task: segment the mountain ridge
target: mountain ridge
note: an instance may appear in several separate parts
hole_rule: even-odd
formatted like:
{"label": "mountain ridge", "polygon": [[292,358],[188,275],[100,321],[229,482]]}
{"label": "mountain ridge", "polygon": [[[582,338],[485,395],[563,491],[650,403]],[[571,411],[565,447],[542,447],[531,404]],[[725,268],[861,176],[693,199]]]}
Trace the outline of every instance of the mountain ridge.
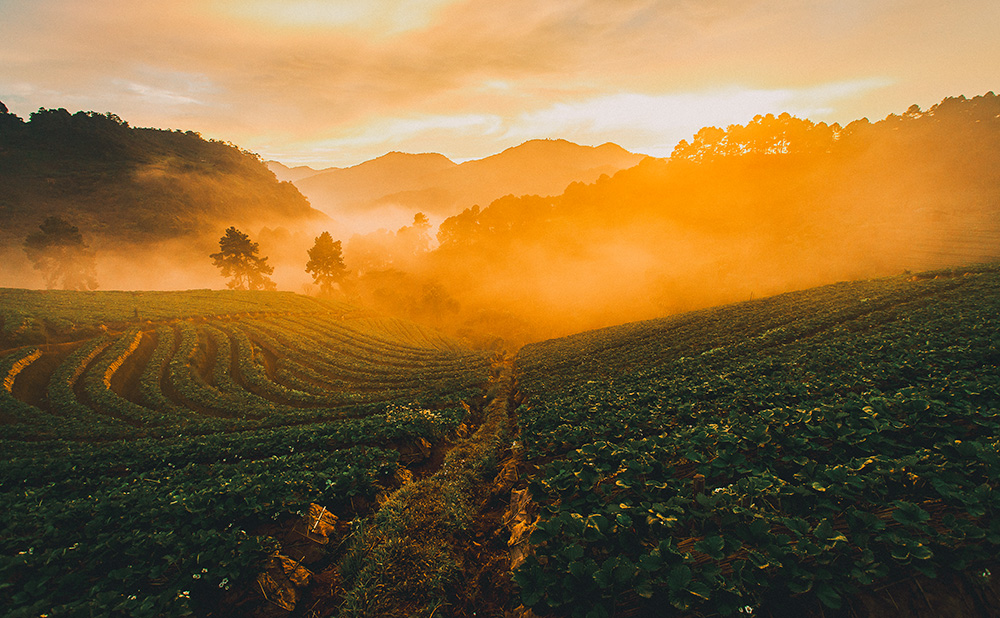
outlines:
{"label": "mountain ridge", "polygon": [[559,194],[572,182],[593,182],[603,174],[611,174],[636,164],[645,157],[610,142],[597,146],[584,146],[562,139],[533,139],[483,158],[457,163],[438,153],[403,153],[395,151],[350,167],[321,169],[309,176],[306,166],[291,168],[275,161],[269,161],[268,166],[279,178],[292,180],[316,208],[336,218],[346,213],[361,213],[389,205],[439,216],[448,216],[474,204],[486,205],[504,195]]}

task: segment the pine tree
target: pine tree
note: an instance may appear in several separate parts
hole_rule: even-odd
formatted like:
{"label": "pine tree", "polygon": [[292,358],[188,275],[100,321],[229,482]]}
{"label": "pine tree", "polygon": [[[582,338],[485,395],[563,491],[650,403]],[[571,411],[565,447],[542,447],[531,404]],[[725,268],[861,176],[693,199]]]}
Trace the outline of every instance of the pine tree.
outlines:
{"label": "pine tree", "polygon": [[328,294],[332,292],[334,284],[340,284],[349,273],[344,263],[342,255],[341,241],[334,241],[328,232],[324,232],[316,238],[314,246],[307,251],[309,258],[305,270],[312,275],[314,282],[319,285],[322,292]]}
{"label": "pine tree", "polygon": [[78,228],[57,216],[48,216],[39,227],[39,231],[29,234],[25,240],[24,250],[35,269],[42,271],[49,289],[60,286],[64,289],[84,290],[97,288],[95,254],[84,241],[83,237]]}
{"label": "pine tree", "polygon": [[276,284],[267,276],[273,273],[273,267],[267,264],[267,257],[258,257],[259,248],[258,243],[251,241],[247,235],[241,232],[234,227],[229,227],[219,242],[221,251],[210,255],[215,266],[221,269],[222,276],[231,279],[226,285],[231,289],[254,290],[272,290],[276,288]]}

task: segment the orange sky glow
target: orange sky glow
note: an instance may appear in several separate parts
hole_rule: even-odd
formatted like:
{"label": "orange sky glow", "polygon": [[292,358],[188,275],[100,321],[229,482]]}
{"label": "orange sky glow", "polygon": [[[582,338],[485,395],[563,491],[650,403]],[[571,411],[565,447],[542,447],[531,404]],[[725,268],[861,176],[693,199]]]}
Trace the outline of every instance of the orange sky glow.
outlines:
{"label": "orange sky glow", "polygon": [[702,126],[744,123],[757,114],[787,112],[816,121],[845,123],[863,116],[875,121],[916,103],[924,109],[948,96],[973,96],[998,88],[1000,3],[995,0],[701,0],[331,0],[176,0],[168,3],[149,0],[0,0],[0,100],[22,118],[40,107],[114,112],[134,126],[195,130],[291,165],[349,166],[391,151],[439,152],[457,161],[484,157],[533,138],[564,138],[587,146],[612,141],[632,151],[664,157]]}

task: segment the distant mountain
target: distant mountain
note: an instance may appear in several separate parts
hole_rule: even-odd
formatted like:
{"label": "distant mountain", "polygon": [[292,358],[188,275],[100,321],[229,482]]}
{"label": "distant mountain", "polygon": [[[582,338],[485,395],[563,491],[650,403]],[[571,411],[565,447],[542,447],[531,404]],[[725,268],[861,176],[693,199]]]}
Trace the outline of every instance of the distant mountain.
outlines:
{"label": "distant mountain", "polygon": [[411,154],[393,152],[349,168],[334,168],[294,182],[315,207],[334,216],[341,213],[353,213],[368,210],[389,196],[410,193],[418,194],[435,188],[437,174],[455,168],[456,164],[440,154]]}
{"label": "distant mountain", "polygon": [[[751,122],[722,129],[706,128],[679,144],[669,159],[646,158],[639,164],[591,184],[576,183],[555,196],[505,196],[483,207],[470,207],[440,223],[436,237],[440,243],[414,271],[413,284],[405,290],[396,279],[385,284],[372,277],[370,297],[384,309],[431,321],[445,315],[471,333],[489,329],[506,340],[522,341],[841,281],[1000,260],[1000,97],[991,93],[973,98],[949,98],[923,112],[917,106],[874,123],[862,118],[843,127],[794,118],[788,114],[756,116]],[[546,159],[538,157],[536,165],[548,170]],[[395,294],[397,308],[387,304]]]}
{"label": "distant mountain", "polygon": [[[504,195],[557,195],[573,182],[593,182],[603,174],[611,174],[636,164],[645,157],[609,143],[598,147],[581,146],[564,140],[533,140],[489,157],[457,164],[440,154],[407,154],[394,152],[353,167],[328,169],[293,181],[315,208],[337,217],[394,207],[413,212],[422,211],[430,215],[448,216],[475,204],[486,205]],[[289,179],[302,168],[288,168],[280,164],[270,163],[271,169]]]}
{"label": "distant mountain", "polygon": [[337,168],[327,168],[323,170],[317,170],[308,166],[303,166],[289,167],[277,161],[267,161],[266,164],[270,170],[274,173],[278,180],[282,182],[294,182],[321,172],[331,170]]}
{"label": "distant mountain", "polygon": [[131,127],[115,115],[90,112],[70,113],[64,109],[38,110],[25,122],[0,104],[0,215],[5,223],[0,229],[0,248],[18,248],[26,235],[48,215],[59,215],[77,226],[95,248],[150,243],[181,238],[216,238],[229,225],[251,229],[327,219],[313,208],[293,184],[279,181],[257,156],[226,143],[204,140],[198,133]]}

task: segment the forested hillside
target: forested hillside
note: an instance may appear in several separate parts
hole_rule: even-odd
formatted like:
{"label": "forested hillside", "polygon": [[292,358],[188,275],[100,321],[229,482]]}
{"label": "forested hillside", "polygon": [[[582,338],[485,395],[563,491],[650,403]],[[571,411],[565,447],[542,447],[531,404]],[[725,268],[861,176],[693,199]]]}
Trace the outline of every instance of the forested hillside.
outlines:
{"label": "forested hillside", "polygon": [[486,324],[502,337],[531,339],[839,281],[987,260],[1000,256],[1000,98],[991,93],[970,99],[951,97],[923,112],[916,107],[873,123],[864,118],[844,126],[819,124],[785,114],[760,116],[745,125],[705,129],[678,145],[670,159],[647,159],[636,166],[590,184],[576,183],[556,197],[508,196],[481,208],[475,206],[442,222],[438,232],[439,247],[428,254],[421,267],[411,269],[413,285],[405,309],[417,318],[422,307],[410,300],[424,289],[437,290],[429,301],[452,309],[451,319],[472,331]]}
{"label": "forested hillside", "polygon": [[205,140],[198,133],[132,127],[112,113],[70,112],[64,109],[39,109],[26,122],[0,105],[0,214],[5,222],[0,231],[0,245],[16,246],[48,215],[58,214],[75,224],[98,246],[147,243],[180,238],[192,239],[216,232],[217,225],[273,226],[292,221],[313,220],[321,217],[291,183],[279,183],[259,158],[228,143]]}

